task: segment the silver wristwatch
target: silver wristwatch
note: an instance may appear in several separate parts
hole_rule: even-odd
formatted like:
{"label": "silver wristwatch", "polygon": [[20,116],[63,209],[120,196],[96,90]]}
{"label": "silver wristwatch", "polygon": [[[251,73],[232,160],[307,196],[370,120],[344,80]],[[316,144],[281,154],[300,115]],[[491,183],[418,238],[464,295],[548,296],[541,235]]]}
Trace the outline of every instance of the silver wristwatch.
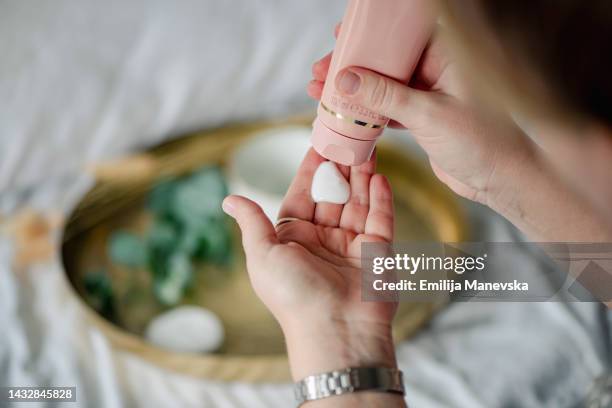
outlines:
{"label": "silver wristwatch", "polygon": [[305,402],[342,394],[361,391],[373,391],[394,393],[404,395],[405,392],[403,382],[402,374],[401,370],[380,367],[360,368],[349,368],[341,370],[309,376],[300,381],[295,384],[295,396],[299,406]]}

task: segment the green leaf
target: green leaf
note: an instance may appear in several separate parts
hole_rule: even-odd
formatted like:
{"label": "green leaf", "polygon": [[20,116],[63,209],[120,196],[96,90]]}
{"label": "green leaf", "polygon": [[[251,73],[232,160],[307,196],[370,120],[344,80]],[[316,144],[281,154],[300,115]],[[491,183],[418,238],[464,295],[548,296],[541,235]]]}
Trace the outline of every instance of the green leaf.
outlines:
{"label": "green leaf", "polygon": [[177,246],[178,232],[174,224],[168,220],[156,218],[147,233],[147,240],[148,246],[152,249],[158,249],[164,252],[169,253]]}
{"label": "green leaf", "polygon": [[85,296],[89,304],[102,315],[112,320],[114,317],[115,313],[113,301],[114,295],[111,281],[109,276],[103,269],[86,272],[83,278],[83,285],[85,292]]}
{"label": "green leaf", "polygon": [[205,167],[199,170],[190,177],[189,182],[190,182],[209,192],[209,193],[220,201],[228,194],[227,187],[225,183],[225,179],[221,170],[219,167],[213,166],[215,167]]}
{"label": "green leaf", "polygon": [[193,224],[192,227],[185,230],[182,234],[179,240],[178,248],[192,256],[196,254],[198,250],[200,243],[200,237],[198,229],[193,227]]}
{"label": "green leaf", "polygon": [[210,220],[199,232],[199,237],[197,250],[194,255],[200,260],[209,261],[220,264],[224,264],[228,262],[230,258],[232,249],[231,232],[225,221],[225,218],[215,218]]}
{"label": "green leaf", "polygon": [[175,192],[176,187],[181,183],[175,179],[167,179],[156,184],[155,186],[149,195],[148,202],[148,208],[157,215],[166,215],[171,212],[172,202]]}
{"label": "green leaf", "polygon": [[193,278],[193,263],[195,259],[225,264],[230,258],[232,248],[231,243],[231,232],[226,222],[226,218],[220,205],[227,194],[227,189],[223,175],[219,167],[209,167],[200,169],[187,177],[168,180],[158,184],[152,191],[149,198],[149,204],[154,216],[153,222],[147,234],[147,258],[154,282],[154,292],[159,301],[166,305],[174,305],[180,301]]}
{"label": "green leaf", "polygon": [[174,254],[168,259],[167,266],[167,272],[166,276],[155,281],[155,293],[160,302],[166,305],[175,305],[180,301],[187,287],[192,279],[193,271],[193,267],[188,255],[182,251]]}
{"label": "green leaf", "polygon": [[222,201],[226,195],[227,191],[222,174],[217,168],[206,168],[194,174],[181,183],[176,187],[171,213],[181,222],[186,225],[196,224],[201,224],[205,222],[206,218],[220,216],[223,214],[221,206]]}
{"label": "green leaf", "polygon": [[147,262],[147,249],[145,243],[137,235],[124,231],[118,231],[111,235],[108,246],[108,254],[112,261],[120,265],[136,268],[145,266]]}

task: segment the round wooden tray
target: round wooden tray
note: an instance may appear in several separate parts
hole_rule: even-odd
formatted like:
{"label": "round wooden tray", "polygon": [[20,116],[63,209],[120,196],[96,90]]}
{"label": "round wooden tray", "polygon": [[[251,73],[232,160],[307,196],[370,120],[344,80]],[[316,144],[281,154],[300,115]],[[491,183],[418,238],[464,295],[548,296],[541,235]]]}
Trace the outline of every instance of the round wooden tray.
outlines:
{"label": "round wooden tray", "polygon": [[[227,334],[223,349],[213,354],[189,354],[166,351],[146,343],[140,335],[149,319],[163,310],[153,302],[130,302],[131,296],[123,296],[127,301],[119,305],[120,324],[112,323],[104,319],[84,302],[82,276],[93,265],[105,265],[112,279],[120,282],[112,288],[122,291],[121,281],[134,272],[123,270],[106,259],[106,243],[109,235],[118,228],[140,231],[150,222],[142,202],[151,188],[159,179],[187,174],[207,164],[224,165],[228,156],[237,145],[258,131],[271,127],[307,123],[301,119],[277,123],[261,123],[228,127],[190,135],[102,168],[96,185],[83,199],[70,217],[64,232],[63,259],[67,276],[75,295],[86,309],[91,323],[102,331],[116,348],[133,353],[159,366],[185,374],[215,380],[265,382],[286,381],[290,379],[282,334],[276,322],[252,291],[244,265],[244,257],[238,239],[234,239],[237,256],[231,276],[221,285],[198,284],[194,296],[187,298],[184,303],[200,305],[216,312],[223,322]],[[431,171],[400,149],[381,143],[378,149],[379,171],[388,176],[394,190],[397,216],[397,241],[461,241],[466,233],[465,218],[453,194],[436,180]],[[415,333],[442,305],[430,303],[402,303],[394,323],[394,334],[398,342]],[[136,274],[146,280],[146,270]]]}

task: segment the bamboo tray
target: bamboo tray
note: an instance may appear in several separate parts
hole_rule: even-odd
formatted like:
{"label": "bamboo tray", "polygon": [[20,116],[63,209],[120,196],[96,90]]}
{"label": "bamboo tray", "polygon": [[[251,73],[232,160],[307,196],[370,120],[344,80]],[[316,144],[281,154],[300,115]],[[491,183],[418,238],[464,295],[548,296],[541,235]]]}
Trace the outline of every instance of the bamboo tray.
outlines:
{"label": "bamboo tray", "polygon": [[[127,303],[119,308],[122,318],[119,324],[109,322],[87,305],[83,297],[82,275],[92,263],[106,263],[112,279],[124,279],[127,272],[113,265],[106,258],[105,245],[109,234],[117,228],[142,229],[149,220],[143,206],[144,198],[156,181],[166,177],[184,175],[206,164],[223,165],[234,148],[255,132],[273,127],[309,123],[301,119],[280,122],[239,125],[192,134],[102,168],[95,186],[83,199],[72,214],[66,226],[62,251],[66,274],[74,293],[86,310],[89,321],[107,336],[114,348],[132,353],[161,367],[192,376],[220,381],[284,382],[290,379],[282,334],[277,324],[252,291],[244,265],[244,257],[238,239],[234,239],[236,256],[234,271],[224,284],[215,286],[198,285],[195,297],[188,299],[187,303],[198,304],[216,312],[223,322],[227,338],[221,351],[210,354],[191,354],[166,351],[146,343],[140,335],[147,321],[162,310],[151,302],[138,306]],[[378,149],[379,171],[387,175],[394,189],[397,215],[397,241],[462,241],[466,235],[466,221],[454,195],[435,178],[431,171],[406,153],[382,142]],[[416,333],[442,305],[430,303],[402,303],[393,326],[397,342]],[[147,276],[144,270],[140,276]]]}

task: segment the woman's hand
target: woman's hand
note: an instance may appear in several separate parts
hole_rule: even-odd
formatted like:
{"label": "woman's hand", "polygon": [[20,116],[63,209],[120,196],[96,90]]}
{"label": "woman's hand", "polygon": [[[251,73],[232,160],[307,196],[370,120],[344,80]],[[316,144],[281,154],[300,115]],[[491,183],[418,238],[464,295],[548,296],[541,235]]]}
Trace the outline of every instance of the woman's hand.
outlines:
{"label": "woman's hand", "polygon": [[[351,197],[345,205],[313,202],[310,192],[313,174],[324,159],[311,149],[306,156],[284,200],[279,217],[296,219],[274,227],[258,205],[244,197],[230,196],[223,203],[224,210],[237,221],[240,226],[250,279],[257,294],[279,322],[285,335],[294,379],[318,373],[351,366],[396,366],[391,333],[391,323],[397,304],[389,302],[362,302],[361,297],[361,244],[365,242],[392,242],[394,215],[391,189],[385,177],[375,173],[375,157],[359,167],[339,167],[351,186]],[[383,398],[398,399],[390,395]]]}
{"label": "woman's hand", "polygon": [[[609,222],[594,210],[592,205],[552,169],[546,156],[502,109],[497,109],[476,96],[469,86],[470,82],[451,57],[443,41],[443,28],[439,27],[438,33],[432,38],[419,63],[409,86],[360,67],[348,67],[332,79],[337,91],[353,102],[391,118],[391,123],[407,128],[427,154],[433,170],[440,180],[461,196],[485,204],[504,216],[534,241],[609,242],[611,238]],[[314,80],[308,84],[308,93],[319,100],[332,57],[328,55],[313,65]]]}
{"label": "woman's hand", "polygon": [[[439,179],[461,196],[486,204],[500,193],[507,179],[520,170],[524,163],[533,159],[534,148],[532,143],[507,115],[485,108],[481,100],[475,100],[457,66],[450,57],[440,36],[436,34],[424,53],[409,86],[362,68],[350,67],[338,73],[337,77],[332,79],[338,92],[347,98],[371,110],[389,117],[394,125],[398,124],[408,129],[428,155],[433,169]],[[327,78],[331,57],[330,53],[312,66],[314,79],[308,85],[308,93],[316,99],[320,99],[323,86]]]}

